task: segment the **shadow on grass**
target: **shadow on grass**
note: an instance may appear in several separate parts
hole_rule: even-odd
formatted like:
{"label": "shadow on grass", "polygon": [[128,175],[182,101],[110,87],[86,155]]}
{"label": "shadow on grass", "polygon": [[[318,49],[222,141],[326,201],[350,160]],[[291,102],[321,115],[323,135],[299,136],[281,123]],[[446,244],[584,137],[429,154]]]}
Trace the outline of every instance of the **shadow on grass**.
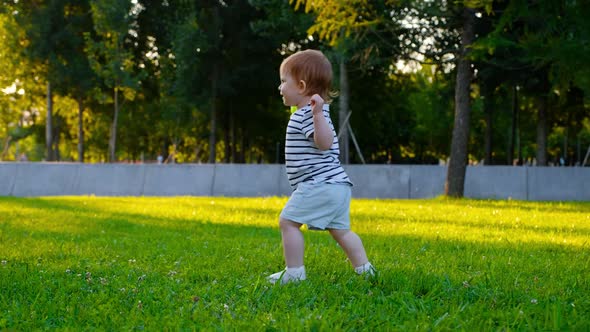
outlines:
{"label": "shadow on grass", "polygon": [[445,197],[437,197],[439,198],[423,200],[426,203],[431,202],[437,204],[443,204],[450,207],[463,208],[470,206],[476,208],[480,207],[492,209],[499,208],[507,208],[521,210],[545,212],[556,212],[560,213],[565,212],[573,212],[575,213],[586,212],[590,213],[590,202],[574,201],[567,201],[563,202],[557,201],[534,201],[512,200],[500,199],[496,200],[484,199],[457,199]]}
{"label": "shadow on grass", "polygon": [[[256,226],[233,223],[227,223],[222,220],[203,217],[197,215],[191,218],[171,216],[151,216],[149,212],[143,213],[117,212],[105,210],[87,205],[83,202],[57,199],[23,198],[0,198],[0,204],[8,203],[18,209],[22,207],[30,209],[38,209],[42,215],[50,214],[54,211],[71,215],[69,219],[79,223],[74,231],[78,238],[85,240],[89,240],[108,232],[109,236],[116,235],[132,235],[140,239],[156,234],[160,236],[169,235],[210,235],[220,236],[225,239],[231,238],[238,239],[245,234],[254,234],[268,238],[275,238],[279,234],[278,225],[278,208],[276,226]],[[576,227],[572,228],[563,226],[531,226],[518,223],[517,227],[512,227],[513,222],[486,224],[482,222],[460,221],[434,215],[431,219],[410,220],[416,224],[451,225],[466,227],[467,231],[480,232],[482,228],[491,228],[497,231],[509,233],[515,231],[525,231],[542,235],[548,232],[562,232],[569,236],[576,235],[585,236],[590,234],[590,229]],[[244,206],[229,207],[221,204],[217,204],[206,207],[218,211],[223,215],[235,213],[245,213],[253,219],[262,219],[275,218],[274,211],[269,213],[267,208]],[[30,226],[19,226],[19,221],[11,221],[10,227],[25,233],[30,232],[39,235],[41,230]],[[365,223],[375,217],[369,213],[361,212],[355,212],[351,215],[353,222]],[[526,245],[538,248],[552,248],[552,250],[579,250],[558,244],[536,244],[526,243]],[[43,231],[53,237],[61,235],[64,239],[72,239],[72,230],[63,231],[51,230]],[[395,222],[401,224],[408,221],[406,217],[392,213],[389,219],[384,220],[380,218],[379,222]],[[376,238],[393,238],[389,236],[372,233],[365,235]],[[440,239],[417,237],[423,241],[431,241]],[[312,237],[323,232],[307,232]],[[507,240],[509,246],[521,243],[517,240],[512,244]],[[465,241],[460,241],[475,245],[479,242]],[[8,223],[4,223],[3,228],[9,227]],[[494,242],[495,247],[502,245]],[[190,205],[190,207],[199,207],[199,205]],[[399,238],[400,234],[394,237]]]}
{"label": "shadow on grass", "polygon": [[[75,241],[83,243],[99,239],[124,238],[137,244],[163,241],[168,237],[178,241],[225,241],[231,246],[239,246],[242,239],[252,236],[261,241],[272,241],[276,246],[280,246],[280,233],[277,226],[257,226],[238,224],[227,224],[222,221],[207,218],[159,217],[150,216],[149,213],[109,212],[105,214],[104,210],[86,205],[82,202],[62,200],[30,198],[1,198],[0,203],[6,202],[17,208],[22,207],[39,210],[42,215],[56,211],[73,216],[67,220],[75,220],[79,224],[73,229],[66,228],[61,232],[57,226],[50,229],[38,229],[31,225],[20,225],[18,221],[4,222],[2,228],[9,234],[15,234],[40,240],[49,239],[56,241]],[[363,235],[378,243],[387,243],[392,241],[417,244],[431,243],[448,244],[452,243],[454,247],[459,246],[477,247],[500,250],[518,250],[519,255],[542,251],[573,253],[578,253],[582,248],[553,243],[526,243],[518,241],[510,241],[509,233],[515,230],[509,227],[504,228],[497,229],[506,232],[505,241],[499,242],[486,242],[468,241],[464,239],[445,239],[443,234],[436,238],[428,238],[406,234],[391,236],[371,233]],[[269,213],[266,209],[240,206],[236,208],[217,205],[210,208],[222,211],[222,214],[240,211],[252,215],[254,219],[259,217],[268,219]],[[489,227],[480,223],[450,220],[433,217],[433,219],[416,221],[417,223],[436,224],[447,224],[465,226],[471,231],[476,232],[483,227]],[[546,232],[563,230],[563,227],[542,227],[536,228],[519,225],[519,227],[542,234]],[[306,232],[306,237],[317,240],[327,239],[332,244],[332,239],[324,232]],[[567,235],[587,235],[589,231],[577,229],[571,231],[567,229]],[[369,218],[370,214],[358,213],[353,219]],[[391,221],[404,222],[404,218],[392,216]],[[59,220],[53,223],[59,226]]]}

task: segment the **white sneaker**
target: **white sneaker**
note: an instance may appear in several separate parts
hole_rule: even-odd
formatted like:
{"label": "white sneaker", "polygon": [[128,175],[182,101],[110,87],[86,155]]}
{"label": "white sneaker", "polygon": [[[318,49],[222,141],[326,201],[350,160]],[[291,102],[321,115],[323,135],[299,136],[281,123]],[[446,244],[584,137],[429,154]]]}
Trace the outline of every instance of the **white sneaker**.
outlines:
{"label": "white sneaker", "polygon": [[370,262],[365,263],[365,264],[354,268],[355,272],[360,275],[368,276],[370,277],[375,276],[376,272],[376,270],[374,267]]}
{"label": "white sneaker", "polygon": [[296,282],[306,280],[306,275],[304,266],[296,268],[287,268],[284,270],[273,274],[267,277],[268,281],[273,284],[280,282],[280,284],[285,284],[291,282]]}

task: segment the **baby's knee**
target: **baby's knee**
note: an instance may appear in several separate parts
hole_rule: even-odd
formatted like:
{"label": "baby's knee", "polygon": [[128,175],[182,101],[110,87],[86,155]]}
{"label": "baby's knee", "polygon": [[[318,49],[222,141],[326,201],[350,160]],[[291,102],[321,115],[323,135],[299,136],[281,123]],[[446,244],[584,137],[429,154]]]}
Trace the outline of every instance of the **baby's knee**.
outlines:
{"label": "baby's knee", "polygon": [[299,229],[301,226],[301,224],[297,223],[287,219],[281,218],[279,218],[279,224],[280,228],[284,230],[287,229]]}
{"label": "baby's knee", "polygon": [[334,229],[330,229],[329,231],[331,235],[334,239],[338,240],[344,237],[349,233],[350,233],[350,230]]}

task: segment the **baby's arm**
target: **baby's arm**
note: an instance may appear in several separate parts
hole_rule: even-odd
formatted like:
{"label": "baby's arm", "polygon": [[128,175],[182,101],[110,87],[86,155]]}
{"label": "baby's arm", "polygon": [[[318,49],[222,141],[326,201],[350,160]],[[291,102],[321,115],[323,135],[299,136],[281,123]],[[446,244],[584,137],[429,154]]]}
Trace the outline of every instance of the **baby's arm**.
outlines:
{"label": "baby's arm", "polygon": [[315,94],[311,97],[310,104],[312,108],[313,115],[314,133],[313,135],[316,146],[321,150],[328,150],[332,146],[333,140],[333,133],[323,113],[323,109],[324,101],[318,94]]}

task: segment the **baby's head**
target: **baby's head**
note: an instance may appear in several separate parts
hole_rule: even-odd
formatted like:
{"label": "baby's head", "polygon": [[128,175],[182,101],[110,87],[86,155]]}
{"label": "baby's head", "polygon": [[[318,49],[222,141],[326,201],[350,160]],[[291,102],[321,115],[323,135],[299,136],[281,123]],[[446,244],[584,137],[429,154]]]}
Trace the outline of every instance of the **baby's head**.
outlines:
{"label": "baby's head", "polygon": [[284,59],[280,67],[280,71],[281,75],[289,74],[297,82],[304,81],[306,85],[304,94],[310,96],[314,94],[318,94],[327,102],[331,101],[331,88],[333,73],[331,63],[322,52],[315,50],[306,50],[295,53]]}

